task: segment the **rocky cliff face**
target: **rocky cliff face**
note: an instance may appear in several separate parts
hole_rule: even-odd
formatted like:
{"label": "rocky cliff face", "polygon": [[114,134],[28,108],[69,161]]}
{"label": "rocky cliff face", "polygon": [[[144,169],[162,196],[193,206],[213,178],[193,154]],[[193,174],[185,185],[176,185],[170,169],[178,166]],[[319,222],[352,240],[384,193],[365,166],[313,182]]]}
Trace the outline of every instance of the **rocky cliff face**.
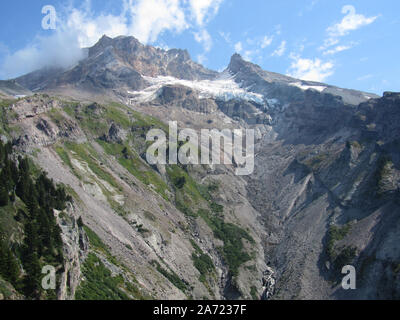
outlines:
{"label": "rocky cliff face", "polygon": [[82,90],[91,91],[108,90],[113,89],[118,91],[128,89],[140,90],[146,87],[147,83],[143,76],[170,76],[181,79],[194,80],[209,79],[215,77],[217,73],[206,69],[192,61],[186,50],[171,49],[167,51],[157,48],[143,45],[133,37],[119,37],[112,39],[104,35],[95,46],[88,49],[88,57],[69,70],[50,69],[34,72],[16,79],[16,82],[27,88],[35,90],[55,89],[61,87],[70,87]]}
{"label": "rocky cliff face", "polygon": [[[399,298],[400,253],[397,244],[400,230],[399,215],[400,158],[399,151],[400,96],[395,93],[385,93],[381,99],[375,95],[292,78],[265,71],[237,55],[233,56],[227,70],[221,73],[210,71],[191,61],[186,51],[174,50],[166,51],[141,44],[132,37],[103,38],[88,51],[88,57],[71,70],[53,72],[46,82],[37,73],[18,78],[17,82],[31,89],[51,92],[51,96],[41,94],[16,101],[8,106],[9,135],[18,151],[28,154],[57,181],[69,186],[86,226],[101,239],[105,248],[92,247],[99,260],[115,274],[122,274],[125,282],[137,286],[133,299],[148,296],[161,299],[193,297],[259,299],[358,299]],[[145,159],[145,135],[150,128],[165,128],[168,120],[177,121],[180,128],[202,129],[251,128],[256,132],[255,172],[249,177],[234,176],[234,166],[150,166]],[[70,278],[75,289],[88,251],[85,244],[77,241],[82,235],[74,227],[65,240],[71,249]],[[357,272],[357,290],[347,292],[340,287],[341,269],[346,264],[354,265]],[[87,274],[81,278],[78,296],[85,297],[82,287],[91,276]],[[71,298],[64,290],[60,298]],[[66,86],[71,97],[65,98]],[[88,262],[96,258],[89,254]]]}

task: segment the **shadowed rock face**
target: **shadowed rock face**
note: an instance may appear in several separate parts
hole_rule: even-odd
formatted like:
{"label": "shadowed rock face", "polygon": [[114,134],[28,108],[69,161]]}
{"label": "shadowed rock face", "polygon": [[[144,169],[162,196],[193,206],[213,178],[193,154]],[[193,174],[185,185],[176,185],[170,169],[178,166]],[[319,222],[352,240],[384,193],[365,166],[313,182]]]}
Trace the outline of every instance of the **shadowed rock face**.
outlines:
{"label": "shadowed rock face", "polygon": [[0,94],[2,94],[8,96],[24,96],[29,95],[31,94],[30,90],[28,90],[14,81],[10,80],[8,81],[0,80]]}
{"label": "shadowed rock face", "polygon": [[[256,230],[263,252],[256,258],[266,270],[258,270],[260,294],[271,299],[388,299],[400,297],[400,250],[398,244],[400,233],[400,93],[385,93],[381,99],[373,94],[339,88],[325,84],[297,79],[266,71],[234,54],[225,73],[212,72],[191,61],[187,51],[174,49],[167,51],[143,45],[132,37],[119,37],[112,39],[104,36],[94,47],[88,49],[88,57],[70,71],[52,71],[47,79],[45,70],[19,78],[17,82],[29,88],[56,89],[67,85],[82,90],[108,93],[125,90],[140,91],[150,86],[145,77],[167,76],[188,80],[214,80],[227,75],[243,89],[262,96],[262,102],[253,102],[245,97],[226,100],[219,98],[203,98],[196,89],[181,85],[166,85],[160,88],[152,100],[130,106],[137,111],[152,114],[163,120],[177,120],[181,123],[191,123],[197,128],[214,126],[218,128],[254,128],[257,136],[254,174],[244,178],[233,177],[225,167],[207,171],[207,177],[218,177],[225,188],[219,199],[228,205],[235,220],[238,216],[252,230]],[[28,116],[38,116],[36,104],[42,109],[45,105],[33,99],[28,107],[24,102],[17,103],[15,110],[21,122],[26,117],[27,135],[21,138],[21,142],[37,137],[30,145],[49,143],[49,136],[63,136],[54,132],[49,120],[29,121]],[[345,291],[340,288],[341,268],[345,264],[355,265],[357,272],[357,291]],[[238,298],[242,293],[231,283],[229,275],[223,274],[220,279],[221,297]],[[127,134],[122,128],[110,123],[103,140],[118,143],[126,140]],[[240,273],[238,285],[242,289],[251,282],[246,280],[251,273],[251,266]],[[219,246],[209,235],[201,239],[212,249]],[[79,129],[69,134],[84,140]],[[156,198],[144,191],[150,202]],[[170,210],[170,216],[177,217],[176,211]],[[55,106],[49,104],[43,112]],[[161,167],[157,172],[165,174]],[[98,109],[94,103],[92,111]],[[179,268],[184,269],[178,260]]]}
{"label": "shadowed rock face", "polygon": [[373,100],[360,104],[355,115],[354,116],[356,124],[362,127],[365,138],[372,136],[377,140],[381,139],[388,141],[398,140],[400,136],[399,126],[400,120],[400,107],[399,103],[400,97],[400,93],[385,92],[382,99]]}
{"label": "shadowed rock face", "polygon": [[[302,102],[293,103],[278,118],[271,129],[277,133],[276,137],[269,135],[257,146],[256,169],[254,175],[249,177],[248,194],[254,207],[264,215],[264,225],[270,234],[266,238],[266,252],[277,272],[276,299],[332,299],[397,299],[400,294],[396,269],[400,260],[399,250],[394,247],[395,238],[399,236],[400,220],[400,150],[398,142],[400,123],[398,119],[400,112],[400,100],[397,94],[386,93],[383,98],[370,100],[357,107],[350,107],[342,104],[331,96],[305,93],[309,96]],[[345,291],[340,287],[341,269],[346,264],[355,265],[357,272],[357,291]],[[348,231],[336,238],[328,231],[333,227]],[[329,281],[337,284],[332,286]]]}
{"label": "shadowed rock face", "polygon": [[182,86],[166,85],[161,90],[158,97],[154,102],[164,106],[171,106],[178,107],[197,112],[206,113],[210,113],[215,112],[218,108],[216,102],[212,99],[199,99],[198,95],[193,89],[186,87]]}

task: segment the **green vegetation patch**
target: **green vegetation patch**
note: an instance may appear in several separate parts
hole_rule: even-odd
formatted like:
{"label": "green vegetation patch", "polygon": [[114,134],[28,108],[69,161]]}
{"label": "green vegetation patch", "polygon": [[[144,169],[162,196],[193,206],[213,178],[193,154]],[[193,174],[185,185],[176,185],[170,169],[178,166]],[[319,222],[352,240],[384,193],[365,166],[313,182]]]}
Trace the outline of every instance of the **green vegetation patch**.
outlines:
{"label": "green vegetation patch", "polygon": [[200,207],[202,203],[206,203],[207,200],[212,198],[208,195],[207,199],[202,195],[207,192],[205,188],[198,184],[196,182],[188,173],[186,170],[178,165],[170,165],[166,167],[167,176],[174,188],[175,194],[175,203],[177,208],[186,215],[192,217],[197,217],[196,208]]}
{"label": "green vegetation patch", "polygon": [[[117,182],[110,172],[97,161],[100,157],[93,147],[93,146],[88,143],[83,144],[79,144],[71,142],[66,142],[62,145],[54,146],[55,150],[60,157],[70,168],[76,177],[82,181],[86,180],[83,174],[71,163],[71,158],[74,158],[83,163],[87,164],[88,168],[93,172],[94,176],[88,178],[86,182],[91,183],[96,182],[101,189],[102,192],[106,197],[109,204],[115,212],[116,212],[123,217],[126,213],[124,209],[114,198],[115,194],[122,192],[122,187]],[[115,189],[111,190],[106,184],[106,183]]]}
{"label": "green vegetation patch", "polygon": [[328,232],[327,253],[332,261],[335,257],[335,243],[344,239],[350,231],[351,229],[351,223],[350,225],[349,223],[341,227],[333,225],[330,226]]}
{"label": "green vegetation patch", "polygon": [[106,109],[105,114],[105,118],[114,122],[118,124],[125,129],[129,129],[131,125],[131,121],[128,116],[126,112],[126,111],[119,107],[119,105],[114,104],[110,104],[104,109]]}
{"label": "green vegetation patch", "polygon": [[384,195],[386,186],[385,187],[386,182],[386,178],[391,175],[393,164],[391,157],[387,155],[384,155],[379,158],[375,175],[376,190],[378,197],[382,197]]}
{"label": "green vegetation patch", "polygon": [[250,294],[253,300],[260,300],[260,298],[257,291],[257,289],[254,285],[252,286],[251,287]]}
{"label": "green vegetation patch", "polygon": [[84,263],[82,270],[85,279],[78,288],[74,299],[81,300],[128,300],[129,296],[121,289],[124,283],[124,278],[120,275],[112,277],[110,270],[104,266],[103,262],[93,253],[90,253]]}
{"label": "green vegetation patch", "polygon": [[[95,232],[87,226],[83,225],[84,230],[89,239],[91,251],[83,266],[83,273],[86,279],[80,285],[76,293],[76,299],[81,300],[125,300],[134,298],[135,299],[143,300],[149,298],[140,291],[136,285],[137,281],[133,274],[110,253],[109,249]],[[112,277],[110,271],[102,262],[94,252],[98,252],[108,260],[108,261],[124,271],[126,276],[125,278],[120,275]],[[126,280],[128,275],[131,280]]]}
{"label": "green vegetation patch", "polygon": [[192,257],[193,263],[196,269],[200,272],[200,276],[199,279],[202,283],[207,284],[207,276],[215,272],[215,267],[211,258],[208,254],[205,254],[197,244],[192,239],[190,240],[192,245],[195,250],[195,252],[193,252]]}
{"label": "green vegetation patch", "polygon": [[334,261],[334,266],[335,270],[340,271],[344,266],[352,264],[357,255],[357,248],[348,246],[343,248]]}
{"label": "green vegetation patch", "polygon": [[70,157],[68,153],[62,146],[58,145],[53,147],[55,148],[54,149],[62,161],[70,168],[72,172],[79,180],[83,180],[82,176],[80,175],[72,164]]}
{"label": "green vegetation patch", "polygon": [[8,124],[8,114],[7,116],[8,111],[7,108],[12,104],[16,102],[17,100],[4,99],[0,99],[0,134],[8,135],[8,134],[10,130]]}
{"label": "green vegetation patch", "polygon": [[224,242],[224,246],[220,250],[228,266],[230,271],[234,277],[238,275],[238,270],[241,265],[251,259],[250,255],[244,251],[244,248],[242,240],[244,239],[254,244],[254,239],[243,229],[231,223],[227,223],[221,218],[211,214],[209,210],[199,209],[198,214],[207,224],[211,229],[216,237]]}
{"label": "green vegetation patch", "polygon": [[112,186],[118,190],[119,186],[115,180],[110,173],[109,173],[103,168],[100,165],[96,160],[100,158],[96,151],[88,144],[78,144],[70,142],[65,142],[65,146],[69,151],[73,151],[75,153],[74,156],[77,156],[86,163],[92,172],[99,178],[107,182]]}
{"label": "green vegetation patch", "polygon": [[150,168],[147,164],[140,160],[139,156],[134,152],[133,152],[129,146],[120,144],[113,143],[109,143],[98,139],[97,141],[103,148],[106,153],[115,157],[122,166],[126,169],[134,176],[143,183],[148,186],[152,185],[155,191],[161,195],[165,200],[169,200],[167,195],[167,191],[169,190],[168,186],[165,182],[154,170]]}
{"label": "green vegetation patch", "polygon": [[183,292],[185,292],[188,290],[188,286],[176,273],[171,270],[169,271],[163,268],[157,261],[153,260],[151,263],[157,270],[160,273],[172,283],[172,284]]}

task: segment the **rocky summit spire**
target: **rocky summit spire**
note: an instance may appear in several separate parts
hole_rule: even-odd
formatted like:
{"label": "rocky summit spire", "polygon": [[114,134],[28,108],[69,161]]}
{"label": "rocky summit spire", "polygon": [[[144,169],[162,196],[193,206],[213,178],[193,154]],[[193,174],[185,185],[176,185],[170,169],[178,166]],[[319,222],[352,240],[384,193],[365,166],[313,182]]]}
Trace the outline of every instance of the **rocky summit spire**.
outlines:
{"label": "rocky summit spire", "polygon": [[234,73],[237,73],[240,69],[246,63],[245,61],[240,54],[236,53],[232,55],[229,66],[228,67],[229,70]]}
{"label": "rocky summit spire", "polygon": [[93,47],[89,48],[89,56],[92,56],[103,50],[107,47],[111,45],[112,45],[113,39],[107,36],[108,35],[103,35],[99,40]]}

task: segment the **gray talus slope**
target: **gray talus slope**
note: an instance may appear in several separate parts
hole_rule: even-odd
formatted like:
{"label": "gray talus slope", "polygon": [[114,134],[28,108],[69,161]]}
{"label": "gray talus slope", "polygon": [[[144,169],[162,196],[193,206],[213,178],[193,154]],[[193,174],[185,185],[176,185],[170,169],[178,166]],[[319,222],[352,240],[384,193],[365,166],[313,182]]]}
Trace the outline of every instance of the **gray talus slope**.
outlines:
{"label": "gray talus slope", "polygon": [[[283,298],[313,299],[328,298],[350,298],[354,299],[399,298],[398,278],[399,250],[395,244],[400,223],[399,192],[399,151],[398,144],[400,100],[397,95],[388,93],[381,99],[372,100],[353,108],[325,100],[323,104],[299,102],[288,107],[277,120],[271,130],[275,133],[265,137],[258,147],[255,175],[249,178],[249,194],[255,207],[264,215],[266,228],[270,233],[266,240],[266,251],[278,271],[276,299]],[[357,290],[345,291],[337,285],[341,278],[341,268],[347,264],[355,265],[357,272]]]}

